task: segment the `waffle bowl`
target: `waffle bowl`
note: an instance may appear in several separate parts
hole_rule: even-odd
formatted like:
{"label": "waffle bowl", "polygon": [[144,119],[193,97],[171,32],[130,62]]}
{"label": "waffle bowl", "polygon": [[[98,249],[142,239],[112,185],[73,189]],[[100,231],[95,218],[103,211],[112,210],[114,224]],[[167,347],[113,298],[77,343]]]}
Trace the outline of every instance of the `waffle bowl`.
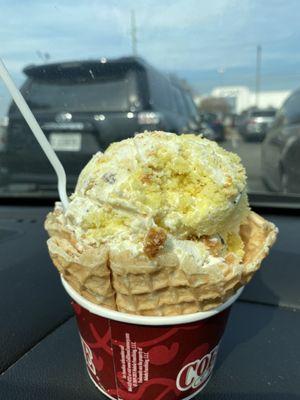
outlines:
{"label": "waffle bowl", "polygon": [[112,287],[110,277],[111,273],[108,267],[108,250],[106,246],[95,247],[85,244],[81,244],[76,241],[74,234],[66,229],[59,221],[59,213],[55,211],[48,215],[45,226],[51,238],[47,241],[49,250],[53,263],[70,286],[88,300],[111,309],[116,310],[115,293]]}
{"label": "waffle bowl", "polygon": [[189,259],[180,262],[172,248],[163,248],[153,259],[144,254],[138,257],[127,250],[122,252],[111,249],[107,245],[95,246],[77,242],[74,235],[64,227],[58,211],[48,214],[45,226],[50,236],[48,243],[49,252],[54,264],[71,287],[88,300],[96,304],[130,314],[150,316],[167,316],[188,314],[212,309],[222,304],[240,288],[250,281],[253,275],[259,268],[276,238],[277,229],[274,225],[252,211],[240,228],[240,234],[244,244],[245,255],[241,264],[234,253],[227,254],[226,259],[212,265],[206,264],[197,269]]}

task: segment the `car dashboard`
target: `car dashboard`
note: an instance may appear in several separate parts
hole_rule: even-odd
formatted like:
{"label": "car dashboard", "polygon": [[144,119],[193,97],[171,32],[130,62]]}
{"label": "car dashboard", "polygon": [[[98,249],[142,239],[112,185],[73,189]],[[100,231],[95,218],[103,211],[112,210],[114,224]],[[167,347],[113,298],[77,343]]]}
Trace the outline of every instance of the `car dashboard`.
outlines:
{"label": "car dashboard", "polygon": [[[63,290],[58,274],[47,253],[46,240],[47,236],[42,225],[50,206],[0,206],[0,291],[1,295],[0,316],[0,398],[6,400],[99,399],[107,399],[91,383],[84,366],[82,351],[70,300]],[[300,348],[299,343],[300,321],[300,298],[299,293],[300,271],[299,265],[300,257],[299,235],[300,229],[300,215],[265,211],[262,215],[279,226],[279,237],[269,256],[232,308],[230,318],[220,350],[215,371],[210,383],[195,399],[216,399],[220,400],[253,399],[287,400],[300,398]]]}

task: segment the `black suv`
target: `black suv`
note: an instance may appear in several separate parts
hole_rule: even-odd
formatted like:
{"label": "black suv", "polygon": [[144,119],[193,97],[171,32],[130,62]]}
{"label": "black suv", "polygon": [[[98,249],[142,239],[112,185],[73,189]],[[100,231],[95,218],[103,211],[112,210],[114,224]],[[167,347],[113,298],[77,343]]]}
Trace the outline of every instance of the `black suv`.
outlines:
{"label": "black suv", "polygon": [[[50,64],[39,66],[29,66],[24,69],[27,78],[21,90],[42,128],[66,169],[69,182],[72,186],[82,168],[96,151],[103,150],[112,142],[133,136],[137,132],[160,129],[177,133],[200,130],[199,117],[190,93],[170,78],[157,70],[140,58],[127,57],[113,60],[104,59],[93,61],[70,62]],[[1,154],[2,162],[2,183],[5,174],[8,182],[30,182],[35,184],[44,183],[54,184],[55,176],[27,125],[13,102],[9,110],[9,122],[7,130],[7,142],[5,151]]]}

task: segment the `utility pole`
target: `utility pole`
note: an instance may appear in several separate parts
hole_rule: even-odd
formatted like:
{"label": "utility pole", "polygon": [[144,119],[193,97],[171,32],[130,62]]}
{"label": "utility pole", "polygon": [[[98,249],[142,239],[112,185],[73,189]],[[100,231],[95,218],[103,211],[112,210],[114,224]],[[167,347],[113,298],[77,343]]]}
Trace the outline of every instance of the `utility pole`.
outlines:
{"label": "utility pole", "polygon": [[131,38],[132,52],[133,56],[137,56],[137,33],[136,26],[135,11],[133,10],[131,10]]}
{"label": "utility pole", "polygon": [[255,103],[257,108],[259,108],[259,101],[261,85],[261,67],[262,53],[262,49],[261,45],[259,45],[257,46],[256,55],[256,78],[255,97]]}

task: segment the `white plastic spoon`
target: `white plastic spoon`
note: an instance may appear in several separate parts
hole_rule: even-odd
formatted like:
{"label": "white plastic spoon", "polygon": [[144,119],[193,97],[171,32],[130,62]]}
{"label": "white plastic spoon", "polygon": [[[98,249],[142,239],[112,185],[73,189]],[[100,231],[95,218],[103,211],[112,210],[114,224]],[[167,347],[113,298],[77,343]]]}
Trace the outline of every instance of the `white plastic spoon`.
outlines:
{"label": "white plastic spoon", "polygon": [[68,199],[66,191],[66,174],[64,169],[61,163],[56,154],[52,148],[45,135],[33,114],[21,93],[18,89],[10,76],[8,71],[0,57],[0,76],[7,87],[11,95],[20,111],[33,133],[41,147],[54,169],[56,173],[58,180],[58,190],[60,199],[65,210],[67,209],[68,205]]}

